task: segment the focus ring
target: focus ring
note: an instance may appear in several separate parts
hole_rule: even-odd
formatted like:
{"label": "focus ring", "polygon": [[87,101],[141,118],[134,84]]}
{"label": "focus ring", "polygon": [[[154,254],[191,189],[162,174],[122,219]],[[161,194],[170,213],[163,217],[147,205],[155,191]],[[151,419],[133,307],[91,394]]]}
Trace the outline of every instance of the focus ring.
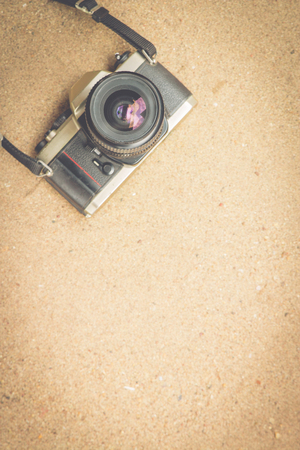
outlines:
{"label": "focus ring", "polygon": [[133,149],[123,148],[117,148],[110,146],[98,138],[92,130],[88,120],[86,120],[87,127],[91,137],[95,143],[99,145],[105,150],[102,151],[108,155],[119,158],[122,157],[126,158],[131,157],[137,156],[147,152],[153,147],[155,146],[160,137],[162,133],[164,121],[163,120],[159,129],[152,139],[145,144],[139,147]]}

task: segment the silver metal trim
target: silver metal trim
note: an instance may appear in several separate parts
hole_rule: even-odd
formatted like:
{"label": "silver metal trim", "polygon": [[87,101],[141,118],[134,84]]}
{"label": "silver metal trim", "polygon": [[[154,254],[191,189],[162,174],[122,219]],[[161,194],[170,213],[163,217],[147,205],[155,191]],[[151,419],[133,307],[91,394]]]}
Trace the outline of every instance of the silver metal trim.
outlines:
{"label": "silver metal trim", "polygon": [[124,165],[124,166],[106,186],[104,186],[100,193],[95,196],[92,200],[90,204],[85,208],[84,214],[88,215],[92,215],[111,195],[129,176],[136,168],[137,166]]}
{"label": "silver metal trim", "polygon": [[56,135],[41,151],[38,155],[39,159],[43,161],[43,162],[47,164],[51,162],[52,160],[59,152],[70,140],[81,128],[76,120],[72,114],[61,126],[57,131]]}
{"label": "silver metal trim", "polygon": [[103,78],[111,73],[106,71],[95,71],[93,72],[89,72],[83,75],[83,77],[78,80],[72,87],[70,91],[69,98],[70,106],[73,113],[77,119],[83,113],[85,106],[86,100],[91,90],[95,84]]}
{"label": "silver metal trim", "polygon": [[197,105],[197,100],[191,95],[181,107],[168,119],[169,125],[169,131],[171,131],[189,112],[193,107]]}
{"label": "silver metal trim", "polygon": [[145,62],[145,58],[138,52],[134,52],[133,54],[129,56],[127,60],[123,63],[119,65],[115,72],[127,71],[130,72],[136,72],[139,67]]}

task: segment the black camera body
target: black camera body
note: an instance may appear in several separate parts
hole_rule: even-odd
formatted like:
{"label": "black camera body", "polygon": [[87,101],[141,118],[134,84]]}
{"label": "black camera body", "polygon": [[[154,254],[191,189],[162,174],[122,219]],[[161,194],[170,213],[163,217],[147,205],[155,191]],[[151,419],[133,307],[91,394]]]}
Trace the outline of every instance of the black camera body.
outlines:
{"label": "black camera body", "polygon": [[70,90],[70,108],[56,120],[41,142],[36,147],[38,154],[37,159],[52,169],[53,174],[45,179],[80,212],[86,216],[91,216],[144,160],[197,103],[189,90],[165,68],[160,63],[153,64],[138,51],[129,56],[129,51],[118,57],[119,61],[115,71],[111,73],[104,71],[86,73]]}

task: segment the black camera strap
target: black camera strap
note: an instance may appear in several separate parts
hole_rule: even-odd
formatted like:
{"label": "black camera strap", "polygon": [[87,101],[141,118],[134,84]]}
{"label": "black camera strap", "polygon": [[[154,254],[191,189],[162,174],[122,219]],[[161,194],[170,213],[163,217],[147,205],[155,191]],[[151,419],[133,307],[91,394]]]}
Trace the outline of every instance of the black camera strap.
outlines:
{"label": "black camera strap", "polygon": [[0,149],[2,147],[16,159],[32,172],[34,175],[42,177],[47,176],[51,176],[53,173],[52,169],[48,166],[41,160],[37,160],[22,152],[16,147],[4,136],[0,132]]}
{"label": "black camera strap", "polygon": [[[101,23],[116,33],[138,50],[141,51],[150,64],[155,64],[155,58],[157,53],[154,45],[123,23],[109,14],[108,10],[99,6],[95,0],[53,0],[58,2],[77,9],[90,15],[97,23]],[[5,150],[37,176],[52,176],[52,169],[41,160],[37,160],[22,152],[17,148],[5,137],[0,132],[0,147],[2,146]]]}
{"label": "black camera strap", "polygon": [[109,14],[109,11],[103,7],[100,7],[95,0],[53,0],[66,5],[75,8],[92,16],[92,17],[97,23],[101,23],[113,31],[138,50],[142,51],[145,56],[150,62],[154,63],[157,52],[155,46],[132,29]]}

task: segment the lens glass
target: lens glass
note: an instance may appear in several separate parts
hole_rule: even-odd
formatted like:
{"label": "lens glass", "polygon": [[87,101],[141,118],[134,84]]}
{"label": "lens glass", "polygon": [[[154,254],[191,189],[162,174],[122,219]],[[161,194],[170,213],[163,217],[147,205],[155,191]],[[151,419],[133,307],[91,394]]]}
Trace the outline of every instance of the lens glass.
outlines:
{"label": "lens glass", "polygon": [[146,118],[147,112],[146,104],[143,98],[136,92],[127,89],[123,89],[115,92],[108,97],[104,106],[104,114],[107,121],[115,130],[122,131],[131,131],[140,127]]}

